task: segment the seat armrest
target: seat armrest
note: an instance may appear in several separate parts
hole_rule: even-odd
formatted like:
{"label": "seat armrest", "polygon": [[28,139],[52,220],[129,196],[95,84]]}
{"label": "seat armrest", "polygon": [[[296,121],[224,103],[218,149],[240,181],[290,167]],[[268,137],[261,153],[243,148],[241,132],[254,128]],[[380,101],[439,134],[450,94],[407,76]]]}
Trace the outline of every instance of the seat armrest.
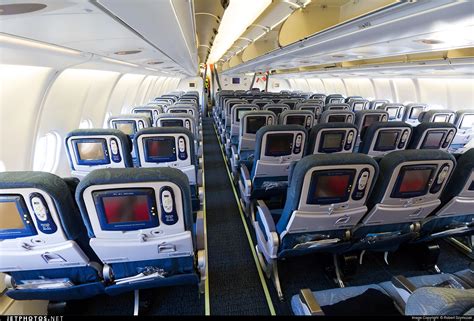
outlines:
{"label": "seat armrest", "polygon": [[204,218],[204,212],[202,211],[198,211],[197,213],[195,226],[196,234],[196,242],[197,250],[204,250],[205,248],[205,239]]}
{"label": "seat armrest", "polygon": [[301,289],[299,295],[299,297],[301,301],[307,308],[311,316],[323,316],[324,314],[317,300],[311,291],[312,290],[306,289]]}
{"label": "seat armrest", "polygon": [[232,158],[234,161],[238,161],[239,160],[239,156],[237,148],[235,145],[231,145]]}
{"label": "seat armrest", "polygon": [[276,232],[276,228],[274,223],[273,218],[269,209],[263,200],[258,200],[257,203],[257,215],[259,215],[262,221],[266,228],[268,228],[268,232]]}
{"label": "seat armrest", "polygon": [[418,288],[404,276],[402,275],[397,275],[399,276],[394,276],[391,281],[393,285],[397,288],[401,289],[408,292],[410,294],[411,294]]}
{"label": "seat armrest", "polygon": [[246,196],[250,196],[252,188],[252,183],[250,178],[250,174],[246,166],[242,164],[242,165],[240,168],[241,176],[241,180],[245,191],[244,191]]}
{"label": "seat armrest", "polygon": [[237,173],[238,169],[239,157],[237,149],[235,145],[231,145],[230,147],[231,153],[230,163],[231,163],[232,171],[235,175]]}

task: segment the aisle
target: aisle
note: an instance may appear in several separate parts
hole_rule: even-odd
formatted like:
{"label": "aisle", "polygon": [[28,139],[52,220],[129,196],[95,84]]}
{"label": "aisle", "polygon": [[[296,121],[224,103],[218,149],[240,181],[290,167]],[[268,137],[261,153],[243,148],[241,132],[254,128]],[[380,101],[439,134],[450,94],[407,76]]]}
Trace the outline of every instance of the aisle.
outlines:
{"label": "aisle", "polygon": [[210,309],[211,315],[269,315],[270,311],[268,306],[250,246],[228,176],[211,118],[204,118],[203,123],[206,194],[208,254],[209,264],[209,283]]}

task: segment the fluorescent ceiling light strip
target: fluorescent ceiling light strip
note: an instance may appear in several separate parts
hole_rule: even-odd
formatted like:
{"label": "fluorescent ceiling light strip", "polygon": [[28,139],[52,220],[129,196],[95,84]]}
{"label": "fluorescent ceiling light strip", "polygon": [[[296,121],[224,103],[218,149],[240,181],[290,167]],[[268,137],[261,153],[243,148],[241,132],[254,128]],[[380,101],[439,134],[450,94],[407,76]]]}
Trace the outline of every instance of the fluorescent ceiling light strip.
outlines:
{"label": "fluorescent ceiling light strip", "polygon": [[67,48],[34,40],[29,39],[10,35],[4,33],[0,33],[0,43],[7,43],[11,44],[31,47],[39,49],[48,50],[54,51],[62,53],[75,55],[79,55],[83,52]]}
{"label": "fluorescent ceiling light strip", "polygon": [[231,0],[223,15],[221,23],[219,27],[218,33],[215,39],[208,59],[208,63],[214,63],[220,59],[249,26],[255,21],[266,8],[271,4],[272,0]]}
{"label": "fluorescent ceiling light strip", "polygon": [[125,65],[133,67],[139,67],[139,65],[127,62],[125,62],[120,60],[104,57],[102,57],[102,59],[108,62],[119,64]]}

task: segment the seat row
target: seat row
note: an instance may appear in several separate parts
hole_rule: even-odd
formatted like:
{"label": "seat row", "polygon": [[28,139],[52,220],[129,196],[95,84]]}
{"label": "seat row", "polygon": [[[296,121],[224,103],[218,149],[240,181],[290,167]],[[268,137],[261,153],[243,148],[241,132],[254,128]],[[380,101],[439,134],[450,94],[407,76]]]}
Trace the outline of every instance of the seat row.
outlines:
{"label": "seat row", "polygon": [[202,211],[193,217],[190,186],[186,175],[174,168],[108,168],[95,170],[84,177],[80,182],[76,179],[63,179],[53,174],[41,172],[0,172],[0,211],[2,215],[0,227],[0,272],[5,273],[6,295],[17,300],[39,300],[62,301],[82,299],[104,293],[111,295],[147,288],[188,284],[197,284],[202,292],[205,278],[205,255]]}
{"label": "seat row", "polygon": [[[338,254],[361,251],[395,251],[403,243],[425,243],[440,238],[472,234],[474,230],[474,149],[470,149],[456,160],[451,154],[438,150],[408,150],[389,153],[377,161],[369,156],[361,154],[347,154],[343,157],[335,154],[309,155],[290,165],[288,171],[282,166],[266,162],[264,158],[255,163],[252,172],[265,171],[271,175],[260,175],[250,179],[242,166],[239,182],[240,196],[252,220],[256,232],[257,248],[262,266],[274,280],[280,296],[282,295],[278,279],[277,261],[288,257],[318,252]],[[288,182],[286,175],[289,171]]]}

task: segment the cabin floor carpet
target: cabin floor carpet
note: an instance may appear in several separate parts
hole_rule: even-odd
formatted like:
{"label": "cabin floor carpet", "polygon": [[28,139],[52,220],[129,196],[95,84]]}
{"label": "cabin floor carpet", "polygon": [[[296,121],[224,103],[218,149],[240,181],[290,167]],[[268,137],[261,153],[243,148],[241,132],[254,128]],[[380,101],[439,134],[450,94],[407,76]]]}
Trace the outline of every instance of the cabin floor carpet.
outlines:
{"label": "cabin floor carpet", "polygon": [[268,315],[269,311],[257,270],[247,238],[234,195],[211,118],[203,118],[203,125],[206,198],[208,252],[209,266],[209,283],[210,309],[211,315]]}

